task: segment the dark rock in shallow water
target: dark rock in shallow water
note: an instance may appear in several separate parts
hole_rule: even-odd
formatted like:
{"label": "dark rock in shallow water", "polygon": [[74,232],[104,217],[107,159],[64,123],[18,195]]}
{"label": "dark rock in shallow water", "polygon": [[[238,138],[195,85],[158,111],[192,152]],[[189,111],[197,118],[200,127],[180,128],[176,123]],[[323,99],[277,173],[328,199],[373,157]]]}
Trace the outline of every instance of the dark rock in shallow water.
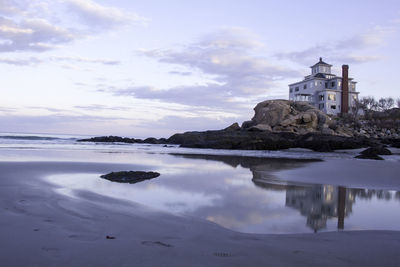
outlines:
{"label": "dark rock in shallow water", "polygon": [[362,155],[368,155],[372,154],[381,155],[392,155],[391,151],[384,146],[373,146],[375,147],[371,147],[361,152]]}
{"label": "dark rock in shallow water", "polygon": [[132,184],[146,180],[152,179],[157,177],[160,176],[160,173],[154,172],[134,171],[122,171],[118,172],[112,172],[108,174],[99,176],[110,181],[122,183],[128,183]]}
{"label": "dark rock in shallow water", "polygon": [[374,146],[362,151],[359,155],[354,158],[367,159],[380,160],[384,160],[383,158],[378,155],[392,155],[391,151],[384,146]]}

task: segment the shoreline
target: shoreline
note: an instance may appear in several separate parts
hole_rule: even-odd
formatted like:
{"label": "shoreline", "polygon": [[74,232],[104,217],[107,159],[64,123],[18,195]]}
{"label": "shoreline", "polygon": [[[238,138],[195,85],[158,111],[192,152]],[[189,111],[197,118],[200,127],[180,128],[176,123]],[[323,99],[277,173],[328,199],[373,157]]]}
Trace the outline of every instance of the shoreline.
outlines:
{"label": "shoreline", "polygon": [[[245,265],[261,266],[266,264],[287,266],[296,264],[300,266],[323,265],[333,266],[344,263],[369,266],[376,265],[395,266],[400,260],[400,231],[356,231],[330,232],[314,234],[247,234],[235,232],[204,220],[173,215],[148,209],[138,204],[111,198],[86,191],[78,191],[73,199],[55,192],[56,186],[45,181],[42,177],[57,173],[96,172],[105,172],[118,166],[119,168],[133,166],[129,164],[82,163],[70,162],[0,162],[0,173],[1,226],[0,230],[2,251],[0,255],[1,262],[6,265],[69,266],[81,266],[88,265],[105,266],[116,265],[120,266],[143,265],[159,266],[194,265],[224,266]],[[112,240],[106,239],[107,235],[116,238]]]}

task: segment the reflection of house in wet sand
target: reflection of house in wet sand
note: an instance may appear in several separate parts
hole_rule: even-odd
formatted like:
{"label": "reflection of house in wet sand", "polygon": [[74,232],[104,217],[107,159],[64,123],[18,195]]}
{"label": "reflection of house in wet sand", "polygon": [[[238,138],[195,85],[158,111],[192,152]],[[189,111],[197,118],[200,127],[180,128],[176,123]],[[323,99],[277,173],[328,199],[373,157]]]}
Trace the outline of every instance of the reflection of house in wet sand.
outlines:
{"label": "reflection of house in wet sand", "polygon": [[355,200],[355,198],[351,190],[347,190],[343,187],[337,187],[330,185],[315,185],[308,187],[297,187],[287,188],[286,195],[286,206],[299,209],[302,215],[307,217],[307,225],[315,231],[315,232],[326,227],[326,223],[329,218],[338,217],[338,228],[343,230],[344,224],[344,218],[352,212],[352,205]]}

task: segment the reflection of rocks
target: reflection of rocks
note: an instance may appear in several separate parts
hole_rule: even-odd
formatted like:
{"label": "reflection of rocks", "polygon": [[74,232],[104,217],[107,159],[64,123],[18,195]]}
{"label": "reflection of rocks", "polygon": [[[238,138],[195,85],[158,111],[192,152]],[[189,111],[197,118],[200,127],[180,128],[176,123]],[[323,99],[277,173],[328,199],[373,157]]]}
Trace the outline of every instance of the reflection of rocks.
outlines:
{"label": "reflection of rocks", "polygon": [[239,166],[253,170],[255,169],[266,172],[276,171],[289,169],[303,167],[307,163],[323,161],[319,159],[301,159],[279,158],[248,157],[223,155],[190,154],[169,153],[172,155],[184,158],[193,159],[199,159],[215,161],[222,162],[230,166],[235,168]]}
{"label": "reflection of rocks", "polygon": [[286,206],[292,207],[298,209],[303,216],[307,216],[307,225],[315,231],[315,232],[326,227],[326,223],[329,218],[338,217],[339,222],[337,227],[342,228],[340,225],[346,216],[350,214],[352,210],[352,205],[355,200],[351,190],[347,190],[342,187],[337,187],[329,185],[313,185],[315,186],[300,188],[288,188],[286,192]]}
{"label": "reflection of rocks", "polygon": [[[256,225],[265,222],[264,228],[266,232],[277,233],[293,232],[293,228],[304,229],[305,225],[316,231],[326,227],[328,219],[338,219],[338,229],[344,228],[344,220],[352,211],[352,206],[355,201],[355,196],[359,199],[367,199],[376,198],[381,199],[400,198],[400,193],[395,194],[389,191],[360,189],[348,189],[341,187],[303,184],[280,181],[273,174],[281,170],[305,167],[314,160],[282,159],[232,156],[183,154],[173,154],[177,157],[221,162],[229,166],[240,169],[226,175],[220,174],[208,181],[206,194],[212,193],[222,197],[216,200],[213,205],[204,206],[196,210],[193,214],[232,229],[241,231],[248,225]],[[284,219],[286,214],[298,213],[292,209],[281,207],[285,205],[299,210],[301,215],[307,217],[307,224],[293,225],[289,229]],[[252,183],[264,191],[254,190],[250,187],[237,186],[247,179],[251,179],[245,172],[238,177],[234,177],[235,173],[241,173],[240,167],[249,169],[252,173]],[[279,191],[286,194],[286,203],[278,203],[271,199],[279,193],[273,191]],[[199,177],[190,183],[191,188],[202,188],[198,181],[205,181]],[[238,178],[237,183],[231,183]],[[208,164],[203,161],[204,166]]]}
{"label": "reflection of rocks", "polygon": [[[171,155],[177,156],[185,158],[198,159],[202,159],[222,162],[232,167],[236,168],[239,166],[250,169],[252,173],[253,177],[252,181],[258,186],[270,189],[274,186],[278,190],[282,189],[286,189],[286,185],[275,179],[273,173],[278,171],[285,170],[293,169],[302,167],[307,163],[323,161],[319,159],[301,159],[279,158],[272,158],[250,157],[232,156],[212,155],[190,154],[180,154],[176,153]],[[276,180],[276,183],[273,184],[272,180]]]}

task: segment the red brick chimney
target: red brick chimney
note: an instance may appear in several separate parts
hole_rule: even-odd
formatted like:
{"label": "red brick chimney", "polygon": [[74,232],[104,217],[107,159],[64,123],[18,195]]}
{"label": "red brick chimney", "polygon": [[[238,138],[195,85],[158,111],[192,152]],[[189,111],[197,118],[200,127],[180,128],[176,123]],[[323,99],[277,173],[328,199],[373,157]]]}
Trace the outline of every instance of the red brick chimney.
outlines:
{"label": "red brick chimney", "polygon": [[341,105],[341,113],[348,113],[349,107],[349,95],[348,76],[348,72],[349,66],[347,65],[342,65],[342,86]]}

